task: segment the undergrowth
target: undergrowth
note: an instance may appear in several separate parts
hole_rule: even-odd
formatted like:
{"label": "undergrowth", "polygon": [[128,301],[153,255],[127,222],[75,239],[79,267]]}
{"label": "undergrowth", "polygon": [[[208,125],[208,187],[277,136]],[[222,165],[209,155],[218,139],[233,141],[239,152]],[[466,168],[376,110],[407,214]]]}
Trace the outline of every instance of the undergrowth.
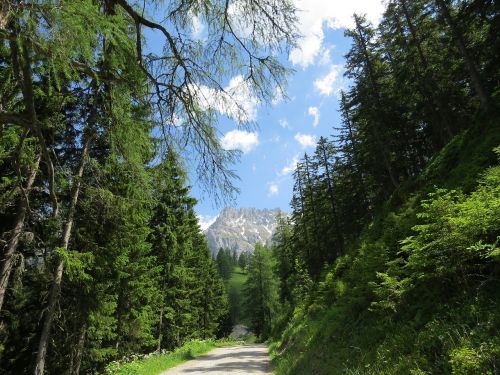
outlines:
{"label": "undergrowth", "polygon": [[200,356],[217,347],[228,346],[239,344],[239,342],[224,340],[193,340],[171,352],[156,352],[145,355],[136,355],[122,359],[121,361],[114,361],[107,365],[104,374],[107,375],[155,375],[180,364],[186,361]]}
{"label": "undergrowth", "polygon": [[376,215],[347,254],[339,258],[301,305],[285,312],[277,321],[270,345],[276,375],[327,374],[374,374],[395,375],[452,374],[459,375],[500,374],[500,167],[495,159],[500,156],[500,149],[492,150],[500,144],[499,125],[493,124],[481,130],[471,130],[458,136],[430,161],[426,170],[417,178],[407,183]]}

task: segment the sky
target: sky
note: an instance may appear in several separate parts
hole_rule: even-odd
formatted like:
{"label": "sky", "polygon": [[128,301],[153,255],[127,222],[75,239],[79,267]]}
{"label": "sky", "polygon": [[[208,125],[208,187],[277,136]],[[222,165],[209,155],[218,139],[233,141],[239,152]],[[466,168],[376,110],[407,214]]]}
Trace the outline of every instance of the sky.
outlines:
{"label": "sky", "polygon": [[[292,175],[296,163],[306,152],[312,153],[320,136],[330,136],[334,132],[333,127],[340,127],[340,116],[338,112],[339,91],[348,87],[348,83],[343,76],[344,66],[344,56],[349,49],[351,41],[343,36],[345,28],[353,26],[352,14],[365,14],[373,24],[377,24],[383,12],[382,0],[293,0],[299,10],[299,31],[302,37],[298,44],[300,48],[293,49],[289,56],[283,58],[282,63],[296,71],[289,78],[286,93],[288,100],[283,100],[279,96],[270,104],[260,104],[245,92],[240,95],[250,120],[255,121],[257,128],[245,131],[238,128],[237,123],[222,113],[219,126],[222,146],[227,149],[238,149],[242,151],[240,162],[232,167],[241,180],[234,181],[240,192],[234,203],[234,207],[280,208],[286,212],[290,210],[289,205],[292,195],[293,180]],[[195,171],[188,171],[190,175],[191,193],[199,202],[195,208],[203,229],[209,226],[223,207],[216,207],[213,201],[197,187]],[[238,86],[240,77],[236,76],[229,80],[227,90]],[[195,21],[195,33],[203,33],[203,26]]]}

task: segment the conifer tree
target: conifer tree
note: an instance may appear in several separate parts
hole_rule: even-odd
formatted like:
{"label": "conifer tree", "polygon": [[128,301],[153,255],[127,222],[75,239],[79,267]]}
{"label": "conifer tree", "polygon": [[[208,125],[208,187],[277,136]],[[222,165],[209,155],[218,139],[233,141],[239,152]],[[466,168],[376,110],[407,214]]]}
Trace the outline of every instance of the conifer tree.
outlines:
{"label": "conifer tree", "polygon": [[245,284],[245,308],[251,319],[250,329],[257,335],[263,339],[267,338],[271,331],[273,320],[275,319],[278,309],[279,292],[278,291],[278,281],[274,272],[275,262],[271,250],[265,247],[260,244],[256,244],[255,249],[251,257],[248,267],[248,278]]}
{"label": "conifer tree", "polygon": [[[237,112],[232,114],[242,125],[248,121],[243,107],[222,89],[226,77],[248,77],[240,82],[262,100],[268,100],[284,82],[288,71],[275,59],[277,52],[287,50],[295,39],[295,14],[290,2],[262,2],[259,7],[242,3],[240,11],[254,27],[253,37],[243,40],[235,37],[234,15],[223,2],[206,3],[203,7],[190,3],[175,10],[165,4],[166,19],[150,19],[134,4],[125,0],[81,1],[42,1],[31,7],[17,1],[3,2],[0,8],[0,78],[1,168],[7,178],[2,181],[2,216],[10,221],[2,228],[2,240],[6,241],[0,268],[0,307],[10,324],[2,324],[2,348],[8,348],[0,357],[2,368],[16,369],[30,362],[37,374],[69,368],[70,373],[99,370],[103,362],[122,354],[150,349],[159,307],[154,303],[158,294],[158,268],[149,243],[149,222],[155,202],[148,166],[155,158],[153,146],[185,144],[199,162],[200,182],[219,199],[235,191],[231,181],[234,175],[226,165],[236,159],[236,153],[222,149],[216,136],[217,108],[207,104],[202,94],[207,87]],[[213,305],[182,314],[183,330],[173,345],[192,335],[209,335],[224,306],[224,297],[217,278],[213,278],[214,265],[206,260],[207,252],[194,227],[196,220],[193,215],[184,229],[192,234],[181,234],[184,254],[178,274],[182,291],[193,287],[193,293],[179,292],[177,303],[185,304],[184,311],[195,305],[193,295],[208,286],[193,283],[200,266],[216,292]],[[143,46],[145,29],[160,30],[165,44],[164,55],[153,56]],[[193,14],[208,24],[210,43],[203,45],[188,37]],[[26,272],[13,278],[10,270],[23,265],[17,254],[24,254],[29,260]],[[39,317],[35,322],[21,321],[11,314],[25,310]],[[162,141],[149,137],[154,125],[164,131]],[[91,228],[92,220],[102,224],[103,228]],[[239,70],[252,65],[252,75]],[[239,67],[221,71],[220,66]]]}
{"label": "conifer tree", "polygon": [[190,338],[210,338],[216,333],[218,320],[227,311],[227,299],[222,282],[211,259],[207,243],[200,231],[193,209],[196,200],[188,196],[189,189],[186,185],[186,176],[179,163],[177,154],[170,148],[163,162],[155,168],[157,179],[155,194],[158,200],[151,223],[152,233],[150,238],[160,269],[159,288],[161,292],[159,313],[157,321],[157,349],[165,348],[172,349]]}
{"label": "conifer tree", "polygon": [[220,248],[217,254],[216,258],[216,262],[219,274],[224,280],[228,280],[230,277],[231,272],[233,268],[233,258],[229,249],[226,249]]}

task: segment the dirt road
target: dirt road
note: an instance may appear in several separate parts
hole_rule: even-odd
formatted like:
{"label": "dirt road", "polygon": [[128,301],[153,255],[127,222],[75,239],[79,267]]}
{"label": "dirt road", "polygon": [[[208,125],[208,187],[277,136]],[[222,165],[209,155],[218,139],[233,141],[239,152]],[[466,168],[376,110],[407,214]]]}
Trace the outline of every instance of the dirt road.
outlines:
{"label": "dirt road", "polygon": [[185,363],[167,371],[160,375],[184,375],[188,374],[195,375],[201,374],[218,375],[231,375],[244,374],[267,375],[272,374],[268,355],[268,351],[265,345],[257,344],[247,345],[218,348],[213,350],[207,354]]}

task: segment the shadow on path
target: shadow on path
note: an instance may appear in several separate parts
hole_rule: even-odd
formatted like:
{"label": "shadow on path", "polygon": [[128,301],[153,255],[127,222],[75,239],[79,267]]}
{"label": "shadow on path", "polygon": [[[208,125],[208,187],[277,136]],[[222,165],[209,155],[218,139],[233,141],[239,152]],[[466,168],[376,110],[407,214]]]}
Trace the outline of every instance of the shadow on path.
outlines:
{"label": "shadow on path", "polygon": [[272,373],[267,349],[265,345],[255,344],[253,345],[248,345],[227,347],[215,349],[206,355],[187,362],[163,373],[160,375],[202,374],[220,375],[253,374],[267,375]]}

